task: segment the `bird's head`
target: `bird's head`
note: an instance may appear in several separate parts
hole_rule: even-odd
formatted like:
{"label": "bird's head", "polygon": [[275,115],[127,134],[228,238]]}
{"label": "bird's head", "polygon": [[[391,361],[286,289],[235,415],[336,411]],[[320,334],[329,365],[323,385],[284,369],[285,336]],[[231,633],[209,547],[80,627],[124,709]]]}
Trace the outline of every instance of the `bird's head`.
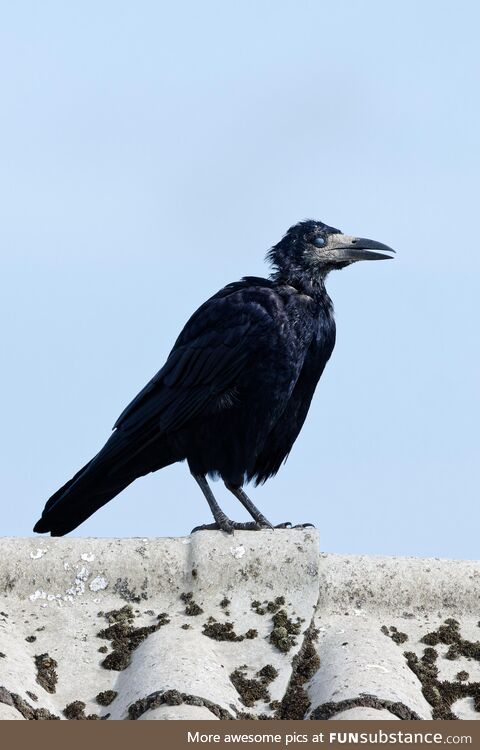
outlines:
{"label": "bird's head", "polygon": [[303,276],[307,274],[310,278],[319,277],[324,278],[330,271],[339,269],[361,260],[380,260],[392,258],[395,251],[386,245],[376,241],[344,234],[339,230],[318,221],[307,220],[290,227],[284,237],[267,253],[267,259],[273,264],[276,276],[283,278],[293,278],[299,274]]}

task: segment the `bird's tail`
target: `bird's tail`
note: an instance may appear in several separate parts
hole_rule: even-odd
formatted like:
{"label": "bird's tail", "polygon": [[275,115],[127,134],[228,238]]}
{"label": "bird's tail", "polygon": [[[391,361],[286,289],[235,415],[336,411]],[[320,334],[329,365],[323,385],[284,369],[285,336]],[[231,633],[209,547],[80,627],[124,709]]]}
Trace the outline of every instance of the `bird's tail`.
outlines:
{"label": "bird's tail", "polygon": [[77,527],[97,510],[112,499],[134,480],[135,476],[129,477],[117,478],[99,474],[99,472],[91,469],[91,462],[89,462],[71,479],[48,500],[41,517],[34,527],[34,532],[41,533],[50,532],[51,536],[63,536]]}
{"label": "bird's tail", "polygon": [[41,533],[50,532],[51,536],[62,536],[70,532],[117,495],[137,478],[167,465],[178,459],[160,446],[147,445],[136,451],[124,439],[121,432],[117,430],[112,435],[100,452],[48,499],[41,517],[34,527],[34,532]]}

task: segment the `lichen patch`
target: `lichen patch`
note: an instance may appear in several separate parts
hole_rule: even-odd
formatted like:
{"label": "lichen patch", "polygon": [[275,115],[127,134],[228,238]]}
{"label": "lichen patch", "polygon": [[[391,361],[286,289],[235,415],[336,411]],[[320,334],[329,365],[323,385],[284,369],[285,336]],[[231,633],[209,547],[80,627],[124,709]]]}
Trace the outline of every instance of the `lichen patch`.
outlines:
{"label": "lichen patch", "polygon": [[158,615],[155,622],[151,625],[135,628],[133,624],[135,616],[131,605],[126,605],[118,610],[113,610],[102,614],[110,626],[101,630],[97,636],[111,641],[112,650],[101,663],[105,669],[116,671],[122,671],[128,667],[131,662],[131,654],[147,637],[169,623],[170,621],[166,612]]}

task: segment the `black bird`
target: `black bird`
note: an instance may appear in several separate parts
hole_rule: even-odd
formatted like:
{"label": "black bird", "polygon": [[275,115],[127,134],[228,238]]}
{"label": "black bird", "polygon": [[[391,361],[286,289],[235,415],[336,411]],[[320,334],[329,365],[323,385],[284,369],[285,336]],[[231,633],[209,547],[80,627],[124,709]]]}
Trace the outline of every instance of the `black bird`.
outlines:
{"label": "black bird", "polygon": [[[235,529],[272,527],[241,488],[252,479],[256,485],[275,475],[288,455],[302,427],[317,384],[335,345],[335,326],[332,303],[323,284],[328,273],[361,260],[390,259],[394,250],[376,241],[348,236],[321,222],[309,220],[294,224],[266,256],[274,267],[270,278],[246,277],[223,288],[196,311],[182,330],[164,366],[124,410],[114,426],[114,431],[100,452],[49,499],[34,531],[59,536],[70,532],[139,477],[185,458],[209,505],[216,523],[196,528],[213,528],[231,532]],[[221,510],[207,482],[206,476],[220,477],[255,520],[248,523],[233,523]]]}

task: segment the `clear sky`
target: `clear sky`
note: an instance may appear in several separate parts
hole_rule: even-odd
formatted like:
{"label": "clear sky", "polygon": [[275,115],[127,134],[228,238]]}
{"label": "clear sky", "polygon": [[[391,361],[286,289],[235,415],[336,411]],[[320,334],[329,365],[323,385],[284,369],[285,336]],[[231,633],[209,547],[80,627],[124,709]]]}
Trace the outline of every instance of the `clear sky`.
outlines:
{"label": "clear sky", "polygon": [[[103,445],[119,412],[163,363],[183,323],[200,303],[226,283],[247,274],[265,275],[264,254],[293,222],[315,217],[348,233],[374,238],[398,249],[396,261],[358,265],[331,276],[327,286],[336,306],[337,346],[318,389],[304,429],[280,475],[250,495],[272,521],[314,521],[325,551],[479,558],[479,256],[478,243],[479,121],[479,5],[473,0],[388,3],[378,0],[265,0],[180,2],[85,0],[81,3],[19,1],[0,5],[0,217],[1,420],[2,535],[29,535],[46,499]],[[136,482],[75,532],[81,536],[179,536],[209,519],[208,507],[185,465],[179,464]],[[229,515],[241,520],[245,513],[218,482],[213,488]]]}

